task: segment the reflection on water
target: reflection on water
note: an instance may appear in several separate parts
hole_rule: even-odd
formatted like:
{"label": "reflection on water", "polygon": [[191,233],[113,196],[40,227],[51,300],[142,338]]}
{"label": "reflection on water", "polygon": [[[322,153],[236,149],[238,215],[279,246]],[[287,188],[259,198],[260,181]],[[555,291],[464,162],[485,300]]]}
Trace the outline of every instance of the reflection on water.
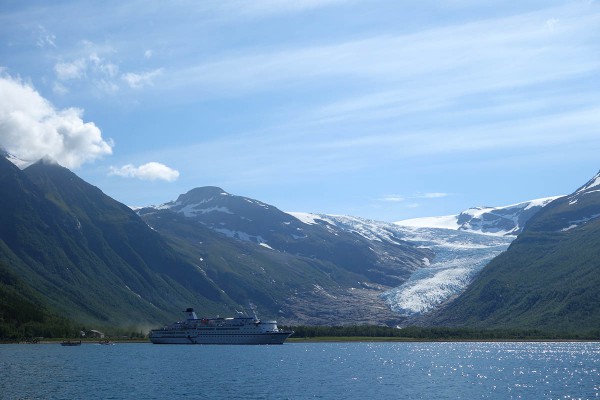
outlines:
{"label": "reflection on water", "polygon": [[103,399],[121,399],[142,398],[149,399],[208,398],[283,399],[434,398],[440,399],[473,398],[520,398],[527,399],[598,398],[600,394],[600,343],[289,343],[279,346],[179,346],[140,344],[118,344],[111,346],[85,344],[80,347],[63,347],[57,344],[19,345],[0,345],[0,399],[82,399],[90,396]]}

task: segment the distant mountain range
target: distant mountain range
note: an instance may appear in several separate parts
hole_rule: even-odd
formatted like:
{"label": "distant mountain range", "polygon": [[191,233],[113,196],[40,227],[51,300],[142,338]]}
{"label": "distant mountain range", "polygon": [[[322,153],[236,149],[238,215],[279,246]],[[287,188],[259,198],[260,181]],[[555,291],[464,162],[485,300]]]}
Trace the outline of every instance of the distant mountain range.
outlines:
{"label": "distant mountain range", "polygon": [[569,196],[535,200],[505,207],[480,207],[467,210],[457,215],[386,223],[354,217],[284,212],[269,204],[228,193],[217,187],[198,187],[163,205],[132,210],[47,158],[22,169],[0,156],[0,186],[5,194],[0,199],[0,315],[5,321],[20,313],[14,310],[39,307],[44,310],[37,319],[67,317],[84,324],[150,327],[176,318],[184,307],[193,306],[207,314],[231,312],[253,302],[264,316],[277,318],[282,324],[327,325],[373,324],[400,325],[412,324],[487,327],[542,327],[546,329],[587,329],[600,320],[596,309],[600,302],[593,285],[597,284],[600,219],[600,175]]}

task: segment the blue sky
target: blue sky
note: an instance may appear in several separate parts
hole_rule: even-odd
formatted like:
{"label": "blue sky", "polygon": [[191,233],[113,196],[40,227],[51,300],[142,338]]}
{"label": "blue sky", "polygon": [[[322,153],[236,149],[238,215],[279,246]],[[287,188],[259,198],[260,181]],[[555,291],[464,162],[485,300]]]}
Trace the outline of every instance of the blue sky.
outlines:
{"label": "blue sky", "polygon": [[531,199],[570,193],[600,170],[600,1],[353,1],[349,0],[163,1],[5,1],[0,2],[0,144],[23,160],[49,155],[120,202],[133,206],[164,203],[197,186],[216,185],[232,193],[259,199],[283,210],[352,215],[386,221],[457,213],[474,205],[506,205]]}

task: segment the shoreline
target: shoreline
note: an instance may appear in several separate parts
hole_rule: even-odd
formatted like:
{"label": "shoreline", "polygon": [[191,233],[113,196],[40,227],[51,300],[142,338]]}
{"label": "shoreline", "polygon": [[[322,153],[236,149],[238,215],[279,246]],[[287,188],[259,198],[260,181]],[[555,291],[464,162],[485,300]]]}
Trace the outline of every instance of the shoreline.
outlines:
{"label": "shoreline", "polygon": [[340,343],[351,342],[388,342],[427,343],[437,342],[444,343],[467,343],[472,342],[491,343],[530,342],[549,342],[563,343],[576,342],[600,342],[598,339],[516,339],[512,338],[502,339],[469,339],[447,338],[434,339],[418,338],[399,338],[377,337],[359,337],[355,338],[337,337],[315,337],[311,338],[290,338],[286,340],[286,342],[295,343],[317,343],[336,342]]}
{"label": "shoreline", "polygon": [[[307,343],[413,343],[528,343],[600,343],[599,339],[491,339],[467,339],[449,338],[443,339],[407,338],[381,337],[311,337],[307,338],[288,338],[284,344]],[[82,345],[92,344],[100,345],[107,340],[109,345],[122,344],[152,344],[148,339],[108,339],[99,340],[81,340]],[[80,340],[64,338],[51,339],[42,338],[37,341],[0,341],[0,345],[5,344],[18,344],[22,345],[47,344],[60,344],[64,341],[72,340]]]}

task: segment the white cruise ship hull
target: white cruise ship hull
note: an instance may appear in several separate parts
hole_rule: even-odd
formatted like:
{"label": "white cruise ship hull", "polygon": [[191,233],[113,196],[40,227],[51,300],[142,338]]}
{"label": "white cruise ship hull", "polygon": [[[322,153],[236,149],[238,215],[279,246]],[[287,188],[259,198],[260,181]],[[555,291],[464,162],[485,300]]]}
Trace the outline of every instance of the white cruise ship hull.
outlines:
{"label": "white cruise ship hull", "polygon": [[155,344],[214,344],[237,345],[255,345],[278,344],[283,344],[286,339],[291,335],[291,332],[280,332],[266,333],[246,334],[242,333],[238,334],[232,333],[206,334],[174,335],[158,331],[160,332],[151,332],[150,341]]}

